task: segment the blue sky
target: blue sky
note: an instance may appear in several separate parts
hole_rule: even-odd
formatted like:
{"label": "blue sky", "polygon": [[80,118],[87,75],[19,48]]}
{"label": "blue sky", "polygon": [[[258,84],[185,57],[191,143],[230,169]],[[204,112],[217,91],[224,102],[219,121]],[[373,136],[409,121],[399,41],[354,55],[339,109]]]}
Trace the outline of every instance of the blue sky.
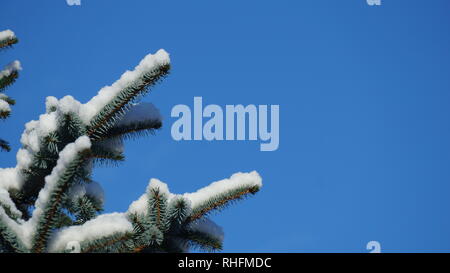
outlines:
{"label": "blue sky", "polygon": [[[0,125],[1,136],[11,142],[14,152],[0,154],[1,167],[15,165],[15,157],[24,123],[44,112],[45,96],[61,97],[70,94],[84,103],[103,86],[111,84],[127,69],[132,68],[147,54],[164,47],[171,55],[173,68],[171,76],[144,99],[153,102],[165,117],[164,128],[155,136],[126,143],[127,161],[116,168],[98,168],[94,178],[103,184],[106,194],[106,211],[123,211],[142,194],[150,178],[155,177],[169,184],[172,193],[190,192],[239,171],[257,170],[263,178],[264,188],[256,196],[233,206],[212,218],[225,229],[225,252],[366,252],[366,243],[372,240],[380,241],[383,252],[450,252],[450,24],[448,15],[450,2],[445,0],[384,0],[379,8],[368,6],[364,0],[242,1],[167,1],[83,0],[80,7],[69,7],[64,0],[41,1],[1,0],[0,29],[13,29],[20,39],[20,45],[0,55],[2,65],[18,58],[25,67],[18,82],[7,92],[17,100],[12,118]],[[193,142],[177,142],[171,139],[170,128],[175,119],[170,118],[170,110],[177,104],[193,105],[193,96],[202,96],[204,104],[280,104],[280,148],[273,152],[259,152],[259,142]]]}

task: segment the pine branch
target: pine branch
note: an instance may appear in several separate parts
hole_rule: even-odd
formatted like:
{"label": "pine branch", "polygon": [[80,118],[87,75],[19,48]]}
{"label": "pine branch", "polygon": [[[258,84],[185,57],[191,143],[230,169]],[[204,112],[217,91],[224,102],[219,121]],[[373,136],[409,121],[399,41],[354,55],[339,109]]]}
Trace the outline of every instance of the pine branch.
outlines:
{"label": "pine branch", "polygon": [[[36,232],[34,236],[32,250],[34,252],[42,252],[46,247],[51,232],[55,225],[60,210],[64,195],[70,187],[77,175],[77,173],[85,161],[86,155],[86,150],[90,148],[90,142],[86,142],[87,137],[80,137],[75,143],[67,145],[60,154],[60,158],[57,165],[53,170],[51,175],[46,178],[46,187],[41,191],[47,191],[47,193],[42,196],[48,195],[48,199],[40,200],[39,198],[36,202],[36,208],[43,210],[42,214],[33,214],[33,218],[38,216],[37,223]],[[51,185],[51,181],[55,181]]]}
{"label": "pine branch", "polygon": [[68,139],[75,139],[81,136],[86,134],[86,127],[83,123],[78,115],[72,112],[70,112],[62,115],[59,122],[60,123],[60,127],[59,134]]}
{"label": "pine branch", "polygon": [[8,142],[2,139],[0,139],[0,150],[9,152],[11,149]]}
{"label": "pine branch", "polygon": [[3,71],[0,71],[0,92],[2,92],[8,87],[15,83],[15,82],[19,76],[19,75],[18,71],[13,71],[7,75],[2,76]]}
{"label": "pine branch", "polygon": [[55,222],[55,228],[57,229],[74,225],[75,224],[71,217],[70,218],[67,214],[62,211],[60,211],[57,216]]}
{"label": "pine branch", "polygon": [[[8,65],[2,70],[0,72],[0,92],[3,92],[6,88],[14,83],[19,76],[18,71],[22,69],[19,61],[14,61]],[[0,31],[0,50],[2,50],[10,47],[14,44],[18,43],[18,40],[14,33],[10,30]],[[15,104],[15,101],[11,99],[7,96],[3,94],[0,94],[0,119],[5,119],[9,117],[11,112],[11,108],[10,106]],[[10,147],[6,141],[0,139],[0,151],[11,151]]]}
{"label": "pine branch", "polygon": [[205,251],[210,252],[219,251],[223,249],[223,244],[222,240],[216,237],[215,237],[208,233],[199,231],[186,231],[181,234],[180,235],[181,238],[186,241],[186,242],[190,248],[196,248]]}
{"label": "pine branch", "polygon": [[0,49],[6,49],[17,43],[18,43],[18,39],[15,35],[11,30],[6,30],[4,31],[0,31]]}
{"label": "pine branch", "polygon": [[98,252],[102,253],[117,252],[130,252],[133,247],[132,239],[134,234],[130,232],[125,232],[121,233],[118,233],[108,236],[103,237],[95,240],[86,242],[81,245],[81,253],[89,253]]}
{"label": "pine branch", "polygon": [[97,141],[101,141],[107,139],[113,139],[117,138],[121,140],[135,139],[136,138],[155,134],[155,130],[161,129],[163,123],[159,120],[155,120],[151,119],[150,120],[138,122],[135,122],[124,125],[119,126],[115,126],[111,128],[102,136],[94,140]]}
{"label": "pine branch", "polygon": [[9,248],[11,252],[17,252],[19,253],[28,252],[27,248],[25,246],[22,241],[17,235],[14,230],[8,223],[9,222],[13,222],[13,220],[8,217],[4,209],[0,206],[0,244],[3,239],[3,242],[7,244],[7,248]]}
{"label": "pine branch", "polygon": [[101,205],[95,199],[87,195],[79,197],[72,201],[69,208],[70,212],[74,215],[76,220],[74,223],[76,225],[80,225],[92,219],[102,210]]}
{"label": "pine branch", "polygon": [[94,140],[102,138],[102,135],[106,133],[126,112],[129,108],[131,104],[147,93],[151,87],[155,85],[169,74],[170,65],[169,63],[160,65],[154,69],[141,75],[139,79],[121,90],[91,121],[90,125],[87,131],[87,135],[91,137]]}
{"label": "pine branch", "polygon": [[12,47],[13,45],[18,43],[19,42],[18,38],[15,38],[11,39],[0,41],[0,50],[4,50]]}
{"label": "pine branch", "polygon": [[9,105],[13,105],[11,106],[15,105],[16,101],[8,96],[4,94],[0,94],[0,100],[2,100],[9,104]]}
{"label": "pine branch", "polygon": [[[116,240],[118,235],[122,235],[130,233],[134,236],[133,229],[133,225],[124,213],[111,213],[109,214],[102,214],[91,220],[81,225],[77,225],[54,231],[46,249],[50,252],[62,252],[70,242],[77,241],[81,247],[81,251],[87,251],[86,248],[90,248],[94,250],[108,252],[102,248],[112,245],[121,241],[122,240]],[[131,249],[134,245],[127,244]],[[114,237],[115,239],[111,241]]]}
{"label": "pine branch", "polygon": [[92,150],[90,156],[94,161],[94,164],[101,165],[116,165],[120,162],[124,161],[125,157],[122,151],[109,149],[108,148],[101,145],[93,145]]}
{"label": "pine branch", "polygon": [[15,220],[15,221],[21,218],[22,214],[11,207],[11,206],[0,201],[0,208],[1,206],[4,210],[6,215],[13,220]]}
{"label": "pine branch", "polygon": [[254,194],[259,191],[259,187],[255,185],[248,186],[244,185],[239,187],[216,194],[192,208],[192,214],[187,218],[187,222],[192,222],[197,220],[209,214],[214,210],[220,210],[224,208],[232,203],[242,199],[246,197],[251,194]]}
{"label": "pine branch", "polygon": [[[25,182],[21,189],[22,203],[28,206],[32,206],[36,200],[39,191],[43,188],[45,177],[50,174],[50,173],[55,166],[58,159],[58,152],[64,149],[69,144],[75,141],[84,132],[84,128],[80,123],[79,117],[73,113],[68,113],[58,116],[56,120],[58,127],[56,131],[49,132],[48,134],[41,137],[39,151],[32,154],[32,165],[22,171],[25,175]],[[51,114],[45,114],[48,118]]]}
{"label": "pine branch", "polygon": [[166,214],[167,206],[167,196],[157,188],[152,188],[149,193],[149,202],[148,206],[149,208],[149,212],[148,216],[150,220],[150,224],[156,226],[159,230],[163,232],[167,230]]}
{"label": "pine branch", "polygon": [[[27,236],[23,239],[33,252],[60,252],[75,241],[80,241],[81,252],[176,252],[187,251],[187,247],[195,247],[208,251],[222,250],[223,233],[214,230],[215,226],[201,220],[213,211],[222,209],[232,203],[258,191],[262,185],[258,173],[237,174],[228,179],[214,183],[198,192],[181,196],[171,194],[164,183],[153,178],[146,193],[132,205],[127,213],[113,213],[96,216],[101,209],[101,204],[96,202],[104,199],[94,188],[92,199],[86,191],[76,191],[77,186],[85,187],[91,179],[92,163],[118,162],[123,160],[123,140],[153,133],[162,126],[159,111],[151,104],[134,104],[152,87],[168,75],[170,68],[169,55],[162,49],[156,55],[149,55],[132,71],[128,71],[113,85],[102,89],[99,94],[86,104],[81,104],[69,95],[59,100],[53,97],[46,101],[47,114],[42,115],[39,120],[28,123],[22,139],[23,147],[17,170],[18,179],[9,193],[16,206],[8,206],[9,199],[0,205],[0,248],[13,252],[26,251],[20,238],[14,232],[22,227],[18,223],[27,220],[32,228],[31,242]],[[15,62],[0,74],[4,87],[9,86],[17,78],[21,63]],[[0,109],[4,111],[15,101],[0,93]],[[5,141],[0,140],[0,148],[9,149]],[[16,223],[13,219],[21,212],[22,216]],[[30,217],[30,207],[34,204],[35,209]]]}
{"label": "pine branch", "polygon": [[180,196],[178,196],[173,198],[169,204],[167,215],[168,222],[170,223],[171,227],[171,229],[173,229],[175,225],[181,225],[189,214],[190,214],[191,210],[189,203],[186,199]]}
{"label": "pine branch", "polygon": [[11,112],[11,110],[10,106],[6,101],[2,100],[0,100],[0,119],[5,119],[9,117]]}
{"label": "pine branch", "polygon": [[22,69],[19,61],[14,61],[6,66],[3,70],[0,71],[0,92],[2,92],[7,87],[11,85],[15,82],[19,75],[18,71]]}

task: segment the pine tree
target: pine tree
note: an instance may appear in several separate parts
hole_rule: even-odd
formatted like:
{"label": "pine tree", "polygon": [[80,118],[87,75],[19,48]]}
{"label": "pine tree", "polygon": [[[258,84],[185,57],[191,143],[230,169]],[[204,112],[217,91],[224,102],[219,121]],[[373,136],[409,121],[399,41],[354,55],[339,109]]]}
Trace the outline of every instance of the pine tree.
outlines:
{"label": "pine tree", "polygon": [[89,102],[82,104],[69,95],[59,100],[54,97],[46,98],[46,112],[38,120],[27,123],[21,138],[23,147],[17,152],[17,167],[0,169],[0,251],[10,252],[186,252],[193,248],[209,251],[222,250],[223,230],[208,218],[210,214],[257,192],[262,185],[260,176],[255,172],[234,174],[228,179],[221,180],[195,192],[179,195],[170,193],[167,185],[156,179],[151,179],[146,192],[123,213],[101,214],[103,205],[103,192],[100,184],[92,180],[92,170],[99,164],[117,163],[124,160],[123,141],[152,134],[162,126],[161,117],[157,108],[149,103],[140,103],[140,99],[169,74],[171,66],[169,56],[163,49],[156,53],[147,55],[133,71],[127,71],[113,85],[102,88]]}
{"label": "pine tree", "polygon": [[[11,106],[15,104],[15,100],[9,97],[3,93],[5,89],[14,83],[18,77],[18,71],[22,69],[19,61],[14,61],[6,66],[3,70],[0,71],[0,119],[3,120],[9,117],[11,112]],[[6,30],[4,31],[0,31],[0,51],[7,49],[11,47],[19,41],[12,30]],[[7,141],[0,138],[0,150],[5,151],[10,151],[10,147]]]}

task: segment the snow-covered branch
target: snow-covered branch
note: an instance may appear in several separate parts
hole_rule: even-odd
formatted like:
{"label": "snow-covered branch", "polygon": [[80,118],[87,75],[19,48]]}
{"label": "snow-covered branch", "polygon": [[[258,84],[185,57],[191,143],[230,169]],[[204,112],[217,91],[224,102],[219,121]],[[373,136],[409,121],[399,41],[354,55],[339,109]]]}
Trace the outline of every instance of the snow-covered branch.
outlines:
{"label": "snow-covered branch", "polygon": [[82,225],[67,227],[55,232],[49,242],[49,252],[61,252],[65,250],[68,243],[75,241],[81,244],[84,242],[92,241],[103,237],[107,237],[118,233],[133,232],[133,226],[124,213],[112,213],[110,214],[104,214],[99,216],[94,219],[87,222]]}
{"label": "snow-covered branch", "polygon": [[[82,122],[81,126],[88,127],[95,118],[97,126],[89,126],[91,134],[101,135],[107,132],[101,122],[106,122],[112,127],[122,120],[117,114],[125,115],[125,120],[110,132],[115,137],[121,136],[125,138],[138,134],[149,132],[160,127],[160,117],[157,109],[147,104],[132,105],[132,102],[145,92],[146,88],[156,83],[167,74],[170,67],[170,59],[168,53],[161,49],[156,53],[147,55],[133,71],[127,71],[113,85],[102,88],[97,95],[84,105],[71,96],[67,96],[59,100],[54,97],[48,97],[46,101],[46,113],[40,116],[38,120],[34,120],[27,123],[21,138],[22,147],[17,154],[17,167],[10,169],[0,169],[0,186],[4,185],[7,188],[21,189],[26,179],[22,174],[32,166],[44,145],[43,141],[56,131],[59,126],[58,122],[65,116],[69,114],[79,117]],[[5,75],[16,69],[20,68],[20,63],[16,62],[5,70]],[[0,100],[0,110],[11,110],[4,100]],[[129,117],[125,114],[129,112],[124,108],[129,107],[131,111]],[[136,122],[131,118],[137,118]]]}
{"label": "snow-covered branch", "polygon": [[33,251],[38,252],[42,251],[46,246],[47,239],[53,227],[53,224],[59,212],[63,195],[74,181],[73,181],[78,169],[84,161],[84,157],[82,153],[91,147],[91,142],[87,136],[82,136],[75,141],[75,142],[68,145],[60,152],[57,164],[50,175],[45,178],[45,186],[40,192],[37,200],[35,204],[35,208],[33,212],[32,217],[29,221],[32,226],[35,226],[35,232],[33,240]]}
{"label": "snow-covered branch", "polygon": [[231,176],[230,178],[215,182],[206,187],[199,190],[196,192],[182,195],[192,203],[192,213],[189,218],[190,221],[194,221],[208,215],[211,211],[220,209],[226,206],[230,203],[243,198],[248,195],[256,193],[262,186],[262,180],[259,174],[255,171],[248,173],[237,173]]}
{"label": "snow-covered branch", "polygon": [[12,62],[6,66],[5,67],[5,68],[0,71],[0,91],[4,90],[4,89],[13,84],[18,77],[18,72],[23,69],[22,68],[20,62],[16,60],[17,61]]}
{"label": "snow-covered branch", "polygon": [[0,49],[3,48],[8,47],[18,42],[18,40],[14,32],[8,29],[9,30],[0,31]]}
{"label": "snow-covered branch", "polygon": [[161,49],[155,55],[150,54],[146,56],[134,70],[125,72],[120,79],[110,86],[102,88],[97,95],[81,107],[80,117],[86,124],[90,124],[88,131],[88,135],[95,138],[100,136],[102,132],[113,126],[115,121],[123,116],[134,101],[139,98],[147,92],[149,87],[155,84],[168,74],[170,67],[170,59],[168,53]]}
{"label": "snow-covered branch", "polygon": [[[261,178],[257,172],[235,174],[229,178],[214,183],[193,193],[183,194],[172,194],[166,184],[156,179],[151,179],[146,191],[139,199],[131,204],[127,212],[98,215],[102,208],[104,196],[100,185],[92,181],[91,174],[96,162],[116,162],[124,159],[123,144],[125,139],[152,133],[162,125],[162,118],[156,107],[149,103],[137,103],[138,99],[170,72],[170,56],[162,49],[155,54],[148,54],[133,71],[127,71],[113,85],[102,88],[96,96],[84,105],[71,96],[60,98],[48,97],[46,101],[46,113],[39,116],[38,120],[28,122],[21,137],[22,148],[17,152],[17,165],[13,168],[0,169],[0,250],[11,252],[66,252],[68,246],[80,245],[80,252],[183,252],[194,246],[208,251],[221,250],[223,238],[223,230],[206,217],[213,211],[221,209],[231,203],[257,192],[262,186]],[[20,62],[15,62],[0,72],[0,87],[5,86],[14,80],[20,67]],[[0,114],[8,115],[15,101],[5,95],[0,95]],[[0,32],[0,42],[16,39],[12,32]],[[7,143],[0,139],[0,148],[7,147]]]}
{"label": "snow-covered branch", "polygon": [[[50,241],[50,251],[55,252],[64,251],[69,242],[77,241],[81,245],[85,245],[87,241],[99,240],[113,236],[119,240],[121,237],[115,235],[122,234],[126,234],[133,231],[133,216],[141,217],[142,221],[149,220],[152,225],[156,226],[165,221],[169,221],[169,226],[171,225],[169,217],[176,218],[177,213],[170,210],[178,205],[180,200],[189,200],[187,204],[188,208],[183,208],[185,216],[180,219],[179,223],[185,227],[180,235],[182,241],[178,242],[181,245],[186,244],[191,245],[202,244],[208,248],[220,249],[223,238],[223,232],[221,228],[209,219],[205,218],[201,219],[205,214],[199,216],[195,216],[196,221],[190,221],[184,224],[183,219],[194,218],[191,213],[197,213],[189,208],[193,205],[195,207],[200,206],[212,197],[222,196],[243,188],[250,189],[258,189],[262,186],[261,177],[255,171],[250,173],[237,173],[231,176],[230,178],[215,182],[208,186],[196,192],[182,195],[171,194],[166,184],[156,179],[151,179],[146,191],[140,198],[132,203],[126,213],[117,213],[101,215],[94,219],[89,221],[82,225],[65,228],[55,232]],[[165,212],[159,207],[159,215],[153,215],[152,210],[155,206],[154,195],[157,192],[161,202],[166,202],[166,205],[158,204],[160,206],[166,206]],[[152,221],[152,217],[159,217],[157,221]],[[130,239],[125,235],[124,240]],[[163,221],[163,217],[168,218]],[[201,241],[206,238],[207,240]]]}

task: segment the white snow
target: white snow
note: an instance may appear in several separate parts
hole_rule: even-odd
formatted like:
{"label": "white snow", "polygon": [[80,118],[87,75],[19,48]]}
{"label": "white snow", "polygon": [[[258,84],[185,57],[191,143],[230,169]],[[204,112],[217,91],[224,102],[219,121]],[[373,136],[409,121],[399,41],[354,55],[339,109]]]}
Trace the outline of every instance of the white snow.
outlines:
{"label": "white snow", "polygon": [[51,133],[57,130],[58,126],[57,117],[57,113],[55,112],[40,115],[39,120],[37,121],[32,121],[28,122],[25,126],[25,130],[21,137],[21,142],[25,148],[30,150],[30,153],[37,153],[40,149],[40,144],[43,138],[47,136]]}
{"label": "white snow", "polygon": [[5,190],[15,189],[17,190],[21,188],[24,182],[24,178],[22,174],[22,170],[31,165],[32,159],[31,155],[28,150],[24,149],[19,149],[16,155],[17,166],[13,168],[0,168],[0,188],[7,189]]}
{"label": "white snow", "polygon": [[120,92],[120,91],[134,83],[141,80],[142,75],[153,70],[159,66],[170,63],[169,54],[164,50],[160,48],[154,55],[150,54],[145,57],[133,71],[127,71],[114,83],[110,86],[103,87],[95,97],[85,104],[82,104],[79,115],[85,124],[89,124],[92,118]]}
{"label": "white snow", "polygon": [[11,112],[11,108],[9,104],[5,101],[1,99],[0,100],[0,112]]}
{"label": "white snow", "polygon": [[22,216],[22,214],[16,207],[14,203],[11,199],[8,191],[0,187],[0,205],[2,204],[8,207],[12,213],[20,217]]}
{"label": "white snow", "polygon": [[4,169],[0,169],[0,189],[6,189],[4,190],[15,189],[20,189],[23,183],[23,179],[22,175],[18,172],[16,168],[2,168]]}
{"label": "white snow", "polygon": [[22,148],[17,152],[16,157],[17,163],[18,163],[15,169],[19,172],[19,171],[27,168],[31,165],[32,161],[32,156],[30,152],[27,150]]}
{"label": "white snow", "polygon": [[56,108],[58,106],[58,102],[59,102],[57,98],[53,96],[48,96],[46,99],[45,103],[46,107],[46,112],[49,113],[51,108]]}
{"label": "white snow", "polygon": [[201,189],[193,193],[187,193],[183,195],[186,198],[191,201],[192,207],[196,207],[198,205],[208,200],[212,196],[238,188],[242,186],[251,187],[253,186],[262,187],[262,179],[260,175],[255,171],[248,173],[241,173],[241,172],[233,174],[229,179],[224,179],[213,183],[208,186]]}
{"label": "white snow", "polygon": [[19,239],[23,242],[23,239],[26,237],[25,230],[23,229],[21,224],[11,219],[6,213],[3,207],[0,206],[0,219],[10,230],[14,231]]}
{"label": "white snow", "polygon": [[129,214],[133,214],[146,215],[147,213],[148,205],[147,207],[148,201],[148,196],[145,192],[145,194],[142,194],[140,198],[137,200],[132,202],[129,207],[127,213]]}
{"label": "white snow", "polygon": [[76,241],[81,242],[88,240],[98,239],[105,236],[109,236],[119,232],[133,232],[133,226],[128,220],[125,214],[121,213],[112,213],[110,214],[104,214],[79,226],[73,226],[65,228],[55,232],[53,236],[51,237],[49,245],[49,252],[55,252],[60,251],[65,249],[68,243]]}
{"label": "white snow", "polygon": [[12,39],[16,37],[14,32],[8,29],[9,30],[0,31],[0,41]]}
{"label": "white snow", "polygon": [[0,79],[4,77],[8,77],[9,76],[14,72],[22,70],[21,63],[17,60],[10,63],[11,64],[6,65],[4,69],[0,71]]}
{"label": "white snow", "polygon": [[79,114],[80,108],[82,104],[71,96],[66,96],[59,100],[58,105],[58,109],[60,112],[64,114],[72,112],[78,114]]}
{"label": "white snow", "polygon": [[148,211],[148,195],[152,189],[159,189],[160,193],[166,195],[167,198],[169,203],[171,199],[175,197],[175,195],[170,193],[168,186],[168,185],[155,178],[151,178],[150,181],[145,193],[137,200],[131,203],[127,212],[127,214],[135,214],[146,215]]}
{"label": "white snow", "polygon": [[16,36],[12,30],[8,29],[6,30],[0,31],[0,41],[8,40],[16,38]]}
{"label": "white snow", "polygon": [[152,178],[147,188],[147,192],[149,192],[152,190],[159,190],[160,194],[164,195],[168,198],[172,197],[167,184],[157,179],[153,178]]}

